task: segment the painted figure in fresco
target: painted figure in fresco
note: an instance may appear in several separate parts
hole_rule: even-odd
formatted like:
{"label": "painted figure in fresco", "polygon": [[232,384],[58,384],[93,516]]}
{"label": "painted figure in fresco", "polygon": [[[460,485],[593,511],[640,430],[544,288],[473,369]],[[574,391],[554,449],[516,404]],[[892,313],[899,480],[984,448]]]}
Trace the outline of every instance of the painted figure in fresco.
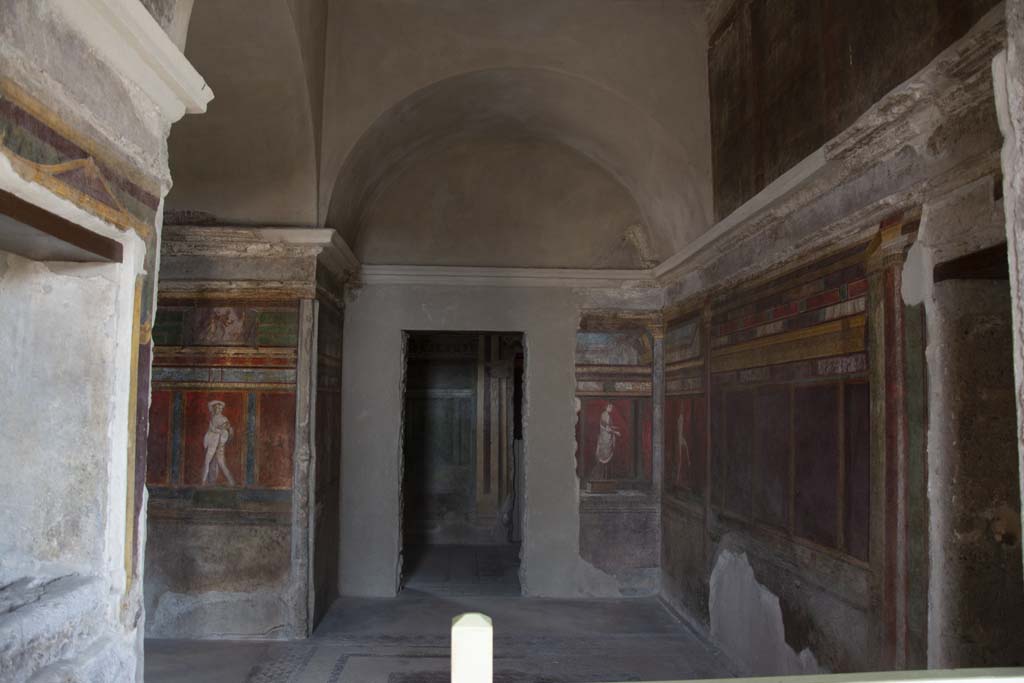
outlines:
{"label": "painted figure in fresco", "polygon": [[608,403],[600,418],[600,430],[595,451],[595,466],[591,478],[599,480],[607,479],[607,466],[615,454],[617,439],[622,436],[620,430],[612,424],[612,414],[614,410],[613,404]]}
{"label": "painted figure in fresco", "polygon": [[676,466],[675,486],[680,489],[685,485],[684,476],[684,462],[688,469],[690,462],[690,456],[688,444],[685,438],[684,417],[681,412],[676,419]]}
{"label": "painted figure in fresco", "polygon": [[[225,446],[234,435],[232,426],[223,412],[225,405],[223,401],[215,400],[209,402],[208,406],[211,416],[208,428],[203,441],[205,449],[204,476],[204,483],[216,483],[218,476],[218,470],[223,471],[230,485],[236,485],[225,460]],[[213,465],[213,473],[209,472]]]}

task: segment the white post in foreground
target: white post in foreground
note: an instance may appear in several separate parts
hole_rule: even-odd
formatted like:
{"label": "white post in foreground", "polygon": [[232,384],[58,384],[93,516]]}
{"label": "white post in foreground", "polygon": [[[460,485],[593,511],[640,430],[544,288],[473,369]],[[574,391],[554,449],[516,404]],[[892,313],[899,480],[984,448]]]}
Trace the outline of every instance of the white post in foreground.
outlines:
{"label": "white post in foreground", "polygon": [[465,613],[453,618],[451,633],[451,683],[493,683],[493,629],[492,620],[486,615],[479,613]]}

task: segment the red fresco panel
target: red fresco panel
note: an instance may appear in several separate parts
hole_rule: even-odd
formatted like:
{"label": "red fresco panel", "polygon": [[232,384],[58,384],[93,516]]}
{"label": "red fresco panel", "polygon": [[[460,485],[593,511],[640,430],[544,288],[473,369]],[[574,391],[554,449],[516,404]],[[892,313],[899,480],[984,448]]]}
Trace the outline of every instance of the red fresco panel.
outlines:
{"label": "red fresco panel", "polygon": [[752,510],[752,467],[754,432],[754,395],[752,391],[732,391],[725,394],[725,409],[727,413],[727,424],[722,453],[726,459],[725,468],[725,505],[728,510],[744,517],[750,517]]}
{"label": "red fresco panel", "polygon": [[829,384],[797,388],[794,395],[795,489],[795,512],[794,527],[797,535],[825,546],[835,547],[837,539],[838,483],[839,461],[838,406],[838,384]]}
{"label": "red fresco panel", "polygon": [[849,299],[852,299],[867,293],[868,289],[868,283],[866,279],[861,279],[848,284],[847,293]]}
{"label": "red fresco panel", "polygon": [[[584,480],[632,479],[635,471],[635,436],[632,432],[633,416],[633,401],[629,399],[609,398],[584,399],[581,414],[581,423],[583,456],[580,460]],[[611,441],[610,462],[600,467],[596,456],[601,430],[601,417],[609,404],[613,408],[609,418],[610,426],[618,432]]]}
{"label": "red fresco panel", "polygon": [[154,390],[151,397],[149,431],[147,442],[147,466],[146,481],[147,485],[165,486],[169,485],[171,450],[171,423],[173,408],[173,391]]}
{"label": "red fresco panel", "polygon": [[287,393],[261,393],[258,398],[258,423],[256,452],[257,482],[260,487],[279,488],[290,488],[292,484],[292,466],[294,446],[295,422],[295,393]]}
{"label": "red fresco panel", "polygon": [[687,491],[698,497],[702,497],[705,466],[705,413],[703,397],[670,397],[666,399],[665,438],[666,470],[666,481],[668,490]]}
{"label": "red fresco panel", "polygon": [[[247,397],[245,392],[215,391],[190,391],[185,393],[185,416],[183,430],[184,472],[183,483],[188,486],[212,485],[223,486],[232,485],[222,471],[212,465],[217,462],[215,457],[207,473],[203,472],[206,453],[205,443],[213,414],[210,403],[214,401],[224,402],[223,414],[231,428],[231,435],[224,447],[224,459],[235,485],[240,486],[244,484],[244,456],[246,449],[246,423],[245,416]],[[216,479],[211,478],[206,482],[207,476],[213,469],[218,469]]]}
{"label": "red fresco panel", "polygon": [[812,310],[837,303],[841,302],[841,295],[839,289],[834,289],[818,295],[808,298],[806,302],[806,310]]}
{"label": "red fresco panel", "polygon": [[789,521],[790,481],[790,391],[787,385],[761,387],[756,394],[755,457],[758,475],[754,482],[754,511],[757,519],[776,528],[787,529]]}
{"label": "red fresco panel", "polygon": [[870,393],[868,383],[853,383],[845,385],[845,455],[846,459],[845,498],[845,538],[847,551],[853,556],[865,561],[869,559],[870,521]]}

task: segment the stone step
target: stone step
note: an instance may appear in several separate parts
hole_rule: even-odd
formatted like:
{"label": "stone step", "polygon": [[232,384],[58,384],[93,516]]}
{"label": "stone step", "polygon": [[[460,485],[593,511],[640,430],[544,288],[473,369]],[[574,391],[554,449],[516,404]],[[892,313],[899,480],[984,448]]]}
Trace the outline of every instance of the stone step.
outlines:
{"label": "stone step", "polygon": [[79,654],[56,662],[38,671],[30,678],[28,683],[78,683],[82,682],[95,683],[129,683],[135,680],[135,662],[130,656],[131,648],[125,647],[123,640],[107,636],[95,641]]}
{"label": "stone step", "polygon": [[29,681],[39,671],[61,660],[77,657],[99,639],[104,629],[105,594],[104,585],[99,579],[72,574],[55,578],[23,577],[0,586],[0,680],[15,683]]}

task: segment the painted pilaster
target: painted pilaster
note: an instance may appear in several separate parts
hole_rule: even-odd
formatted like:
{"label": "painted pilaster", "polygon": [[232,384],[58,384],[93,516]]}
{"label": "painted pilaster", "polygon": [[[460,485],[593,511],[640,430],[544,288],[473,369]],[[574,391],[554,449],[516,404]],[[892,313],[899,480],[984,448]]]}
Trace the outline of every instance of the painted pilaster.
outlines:
{"label": "painted pilaster", "polygon": [[310,628],[310,591],[311,580],[310,569],[311,543],[310,524],[313,505],[315,422],[313,415],[315,407],[316,322],[315,301],[303,298],[299,304],[299,310],[296,378],[295,445],[293,463],[293,480],[292,521],[291,588],[295,597],[292,603],[295,614],[294,622],[295,636],[302,637],[308,635]]}
{"label": "painted pilaster", "polygon": [[664,347],[665,327],[662,323],[649,328],[653,341],[652,403],[652,449],[653,473],[652,490],[658,498],[663,494],[664,478],[664,419],[665,397],[665,351]]}
{"label": "painted pilaster", "polygon": [[908,618],[908,451],[904,325],[901,291],[902,267],[913,235],[905,233],[902,215],[883,223],[868,260],[869,299],[868,340],[872,413],[871,543],[870,554],[874,580],[874,594],[879,597],[876,616],[882,627],[879,631],[880,664],[886,668],[903,669],[907,666],[909,625]]}

